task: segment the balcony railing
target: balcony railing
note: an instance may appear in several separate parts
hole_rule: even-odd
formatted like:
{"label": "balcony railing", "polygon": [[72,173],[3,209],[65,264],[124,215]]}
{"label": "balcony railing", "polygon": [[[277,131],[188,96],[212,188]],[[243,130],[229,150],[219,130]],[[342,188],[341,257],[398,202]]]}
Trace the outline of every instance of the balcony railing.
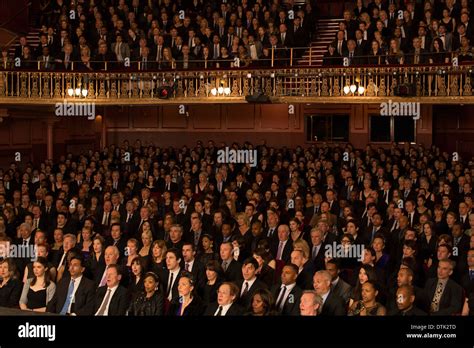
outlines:
{"label": "balcony railing", "polygon": [[294,101],[355,102],[366,102],[373,100],[407,94],[429,103],[461,102],[474,103],[472,92],[474,67],[470,65],[442,65],[438,66],[396,66],[316,68],[270,68],[186,71],[136,72],[86,72],[20,71],[0,71],[0,103],[19,104],[23,103],[52,104],[65,99],[70,100],[94,101],[99,104],[125,104],[154,103],[158,101],[177,103],[183,102],[239,102],[245,100],[245,96],[261,93],[276,102]]}

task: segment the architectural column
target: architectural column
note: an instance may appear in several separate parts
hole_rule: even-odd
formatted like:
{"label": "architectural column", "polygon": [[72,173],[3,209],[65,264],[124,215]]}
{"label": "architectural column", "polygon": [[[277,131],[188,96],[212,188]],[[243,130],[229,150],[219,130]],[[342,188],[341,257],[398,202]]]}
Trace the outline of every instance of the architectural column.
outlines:
{"label": "architectural column", "polygon": [[54,125],[57,121],[55,119],[49,118],[46,120],[47,128],[47,157],[46,155],[47,160],[52,160],[53,158],[54,135]]}

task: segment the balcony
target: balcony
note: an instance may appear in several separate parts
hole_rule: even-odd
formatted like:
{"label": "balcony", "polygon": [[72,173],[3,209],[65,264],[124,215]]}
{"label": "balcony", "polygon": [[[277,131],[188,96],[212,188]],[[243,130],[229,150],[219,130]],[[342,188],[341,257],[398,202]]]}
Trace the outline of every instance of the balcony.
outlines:
{"label": "balcony", "polygon": [[221,103],[244,103],[247,96],[261,92],[274,103],[378,103],[388,98],[396,100],[400,97],[399,89],[411,90],[412,100],[430,104],[474,104],[474,98],[472,94],[473,64],[456,66],[448,65],[432,66],[384,66],[300,68],[247,68],[220,70],[150,71],[113,71],[81,72],[28,71],[0,70],[0,104],[28,104],[51,105],[62,101],[93,102],[99,105],[123,105],[168,103],[172,104]]}

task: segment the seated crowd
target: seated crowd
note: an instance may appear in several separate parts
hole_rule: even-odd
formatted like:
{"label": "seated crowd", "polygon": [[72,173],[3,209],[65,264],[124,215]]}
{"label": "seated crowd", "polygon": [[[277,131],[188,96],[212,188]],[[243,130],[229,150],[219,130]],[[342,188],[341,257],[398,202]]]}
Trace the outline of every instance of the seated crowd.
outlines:
{"label": "seated crowd", "polygon": [[[307,47],[315,27],[315,14],[311,2],[301,5],[267,0],[217,1],[203,0],[173,1],[169,0],[157,1],[148,0],[88,1],[44,0],[42,6],[40,22],[40,44],[36,47],[30,47],[26,36],[22,36],[14,58],[21,58],[21,69],[94,71],[108,69],[129,69],[152,70],[208,68],[228,68],[236,66],[270,66],[272,58],[276,59],[276,65],[284,65],[290,59],[290,47]],[[1,69],[17,67],[8,56],[8,51],[5,47],[2,54]],[[304,49],[295,49],[294,57],[303,55]],[[234,58],[239,58],[238,64]]]}
{"label": "seated crowd", "polygon": [[[367,146],[365,150],[356,150],[352,146],[279,148],[245,143],[241,149],[257,149],[259,165],[219,163],[217,151],[225,145],[198,142],[194,148],[163,148],[137,141],[133,145],[126,141],[119,146],[113,144],[102,151],[63,155],[57,160],[20,168],[14,163],[0,173],[0,250],[17,253],[0,255],[0,306],[67,315],[105,315],[154,316],[297,315],[474,315],[474,237],[473,187],[474,165],[451,157],[436,148],[393,144],[389,150]],[[19,248],[34,250],[34,255],[19,254]]]}
{"label": "seated crowd", "polygon": [[363,0],[357,0],[353,11],[345,10],[344,15],[344,20],[339,23],[339,29],[334,40],[329,46],[323,60],[323,65],[343,65],[345,57],[348,65],[388,65],[418,65],[451,63],[453,58],[457,58],[458,63],[474,60],[474,52],[472,46],[474,38],[473,22],[469,21],[473,8],[473,2],[469,0],[458,0],[392,1],[374,0],[366,7]]}

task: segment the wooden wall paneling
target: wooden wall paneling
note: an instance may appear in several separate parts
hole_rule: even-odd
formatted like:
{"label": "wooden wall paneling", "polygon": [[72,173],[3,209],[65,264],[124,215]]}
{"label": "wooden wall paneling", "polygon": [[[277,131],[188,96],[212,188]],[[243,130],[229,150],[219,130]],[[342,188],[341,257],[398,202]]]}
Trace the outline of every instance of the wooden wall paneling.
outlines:
{"label": "wooden wall paneling", "polygon": [[138,109],[134,109],[132,108],[130,113],[129,113],[131,120],[132,127],[137,128],[158,128],[159,124],[158,119],[158,106],[150,106],[148,107],[141,107]]}
{"label": "wooden wall paneling", "polygon": [[135,113],[132,113],[131,110],[138,112],[138,108],[133,109],[127,106],[121,106],[123,107],[115,106],[105,107],[104,116],[107,128],[129,128],[131,124],[129,120],[135,118]]}
{"label": "wooden wall paneling", "polygon": [[[192,123],[193,129],[222,129],[221,115],[221,111],[223,106],[218,104],[211,104],[209,105],[193,105],[189,106],[189,113]],[[180,116],[183,117],[183,115]]]}
{"label": "wooden wall paneling", "polygon": [[253,104],[238,104],[232,105],[222,105],[223,117],[225,120],[225,128],[228,130],[251,130],[255,129],[257,122],[257,112],[261,111],[259,105]]}
{"label": "wooden wall paneling", "polygon": [[179,115],[178,105],[162,105],[162,129],[184,129],[188,128],[188,117],[185,115]]}
{"label": "wooden wall paneling", "polygon": [[289,125],[288,104],[271,104],[269,105],[260,105],[261,109],[260,127],[267,130],[270,129],[289,129]]}

